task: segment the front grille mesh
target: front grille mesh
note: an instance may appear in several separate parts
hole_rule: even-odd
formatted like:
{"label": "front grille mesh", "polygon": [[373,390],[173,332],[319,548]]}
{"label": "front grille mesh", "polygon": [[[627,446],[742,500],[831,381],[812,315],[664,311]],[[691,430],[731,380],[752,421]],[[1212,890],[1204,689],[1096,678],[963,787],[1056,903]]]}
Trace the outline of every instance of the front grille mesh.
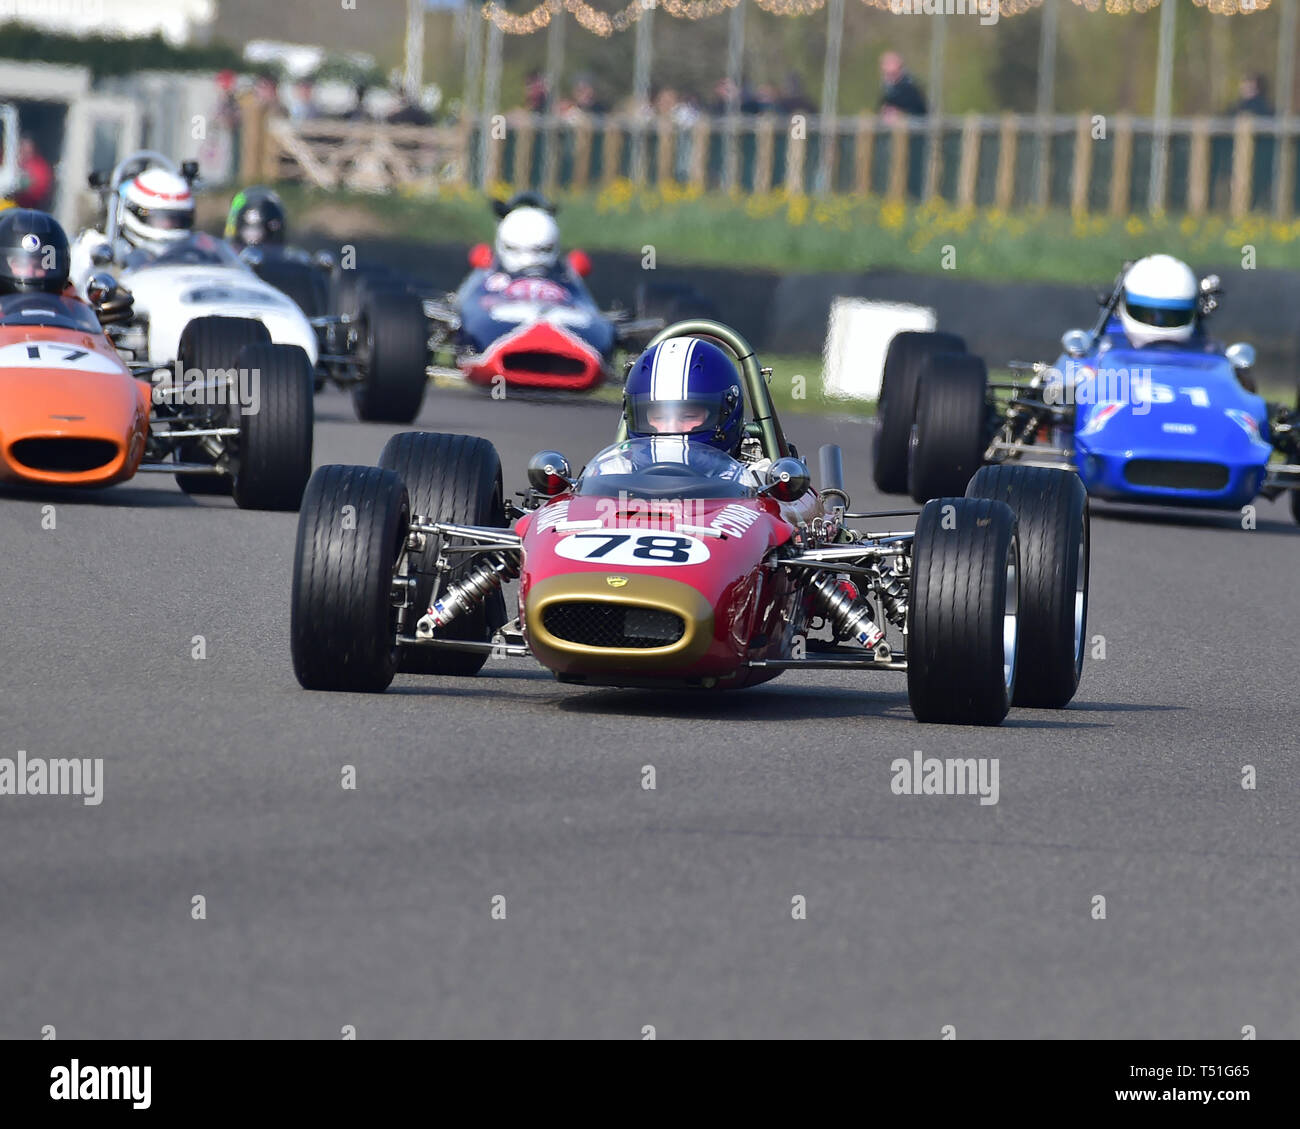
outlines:
{"label": "front grille mesh", "polygon": [[648,649],[668,646],[680,640],[685,632],[685,622],[677,614],[655,608],[602,603],[597,601],[567,601],[549,605],[543,611],[542,622],[546,630],[556,638],[580,645],[601,648],[625,648]]}
{"label": "front grille mesh", "polygon": [[35,471],[66,473],[84,473],[105,466],[118,458],[119,446],[110,440],[53,437],[20,439],[13,443],[10,452],[14,461]]}
{"label": "front grille mesh", "polygon": [[1229,468],[1223,464],[1197,461],[1142,459],[1133,459],[1125,465],[1125,476],[1130,485],[1152,487],[1206,491],[1217,491],[1225,488],[1229,480]]}

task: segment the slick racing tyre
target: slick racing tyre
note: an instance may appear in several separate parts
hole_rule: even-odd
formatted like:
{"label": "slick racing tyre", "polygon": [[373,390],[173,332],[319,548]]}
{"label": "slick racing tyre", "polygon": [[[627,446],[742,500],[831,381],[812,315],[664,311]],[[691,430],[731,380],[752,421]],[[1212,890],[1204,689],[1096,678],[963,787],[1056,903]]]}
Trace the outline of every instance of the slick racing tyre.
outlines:
{"label": "slick racing tyre", "polygon": [[[1300,489],[1294,489],[1290,491],[1290,505],[1293,518],[1296,523],[1300,525]],[[1300,383],[1297,384],[1297,417],[1300,417]]]}
{"label": "slick racing tyre", "polygon": [[[190,320],[182,333],[178,349],[178,360],[183,372],[196,369],[204,373],[238,367],[237,361],[242,348],[250,345],[271,344],[271,334],[263,323],[254,319],[207,316]],[[177,483],[186,494],[229,496],[233,489],[233,479],[228,475],[176,474]],[[177,461],[213,464],[215,459],[198,441],[176,444]],[[232,426],[239,406],[216,408],[211,414],[211,422],[219,426]]]}
{"label": "slick racing tyre", "polygon": [[[470,436],[406,431],[390,437],[379,458],[379,465],[392,471],[405,483],[413,515],[420,515],[428,520],[504,528],[507,523],[504,510],[500,459],[493,445],[484,439]],[[487,654],[446,650],[430,647],[402,647],[401,669],[415,674],[472,675],[478,673],[486,661]],[[485,642],[491,641],[493,632],[506,621],[503,593],[498,588],[482,605],[450,622],[440,633],[444,638]],[[415,613],[408,625],[407,633],[414,634],[415,623],[429,607],[439,547],[431,536],[424,553],[414,561],[419,580],[414,593]],[[470,565],[469,560],[448,574],[448,584],[463,576]]]}
{"label": "slick racing tyre", "polygon": [[252,266],[262,280],[279,290],[295,302],[307,318],[314,318],[326,314],[329,306],[329,279],[323,270],[314,263],[278,256],[263,258]]}
{"label": "slick racing tyre", "polygon": [[919,516],[913,542],[912,583],[907,616],[907,670],[909,703],[918,721],[993,726],[1004,720],[1013,699],[1018,673],[1017,651],[1021,636],[1018,612],[1019,584],[1019,555],[1014,512],[1004,503],[985,499],[943,498],[927,501]]}
{"label": "slick racing tyre", "polygon": [[886,356],[876,411],[872,453],[873,476],[876,487],[884,493],[905,494],[908,489],[908,453],[912,428],[916,411],[917,384],[922,360],[933,353],[965,353],[965,342],[959,337],[950,333],[906,331],[893,336]]}
{"label": "slick racing tyre", "polygon": [[909,488],[912,498],[920,503],[939,496],[961,496],[969,480],[982,464],[988,438],[987,375],[983,360],[973,354],[928,354],[922,362],[917,393],[917,405],[909,452]]}
{"label": "slick racing tyre", "polygon": [[233,488],[234,501],[242,508],[297,511],[311,472],[314,418],[312,366],[306,352],[300,346],[281,344],[247,345],[239,354],[238,365],[253,375],[258,399],[254,410],[237,416],[240,430],[236,473]]}
{"label": "slick racing tyre", "polygon": [[380,468],[331,465],[319,468],[308,483],[299,517],[295,555],[290,626],[293,667],[299,682],[305,689],[380,693],[388,687],[397,671],[396,618],[391,589],[394,567],[409,530],[409,508],[405,489],[395,473]]}
{"label": "slick racing tyre", "polygon": [[422,300],[403,286],[366,283],[359,293],[358,356],[362,366],[361,382],[353,387],[354,408],[359,419],[370,421],[410,423],[419,415],[425,394],[429,359],[429,324],[424,314]]}
{"label": "slick racing tyre", "polygon": [[396,278],[387,267],[380,265],[347,269],[337,266],[331,272],[328,289],[328,310],[330,314],[356,317],[359,312],[360,289],[368,282],[397,282]]}
{"label": "slick racing tyre", "polygon": [[980,469],[967,486],[966,497],[1000,500],[1010,506],[1017,516],[1021,571],[1019,608],[1021,629],[1020,666],[1013,705],[1055,709],[1066,707],[1077,691],[1084,658],[1090,559],[1089,517],[1087,491],[1074,471],[992,464]]}

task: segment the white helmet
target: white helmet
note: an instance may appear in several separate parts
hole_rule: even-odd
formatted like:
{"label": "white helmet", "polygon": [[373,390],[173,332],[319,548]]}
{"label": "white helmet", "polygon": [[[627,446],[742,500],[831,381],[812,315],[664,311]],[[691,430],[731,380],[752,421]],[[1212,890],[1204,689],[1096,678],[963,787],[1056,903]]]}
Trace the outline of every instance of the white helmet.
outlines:
{"label": "white helmet", "polygon": [[498,225],[495,247],[498,264],[507,274],[541,274],[553,267],[557,261],[559,253],[559,229],[553,215],[539,208],[526,206],[516,208],[505,215]]}
{"label": "white helmet", "polygon": [[1198,291],[1198,280],[1187,264],[1171,256],[1162,254],[1145,257],[1134,263],[1125,276],[1122,301],[1119,310],[1120,318],[1129,341],[1136,347],[1163,341],[1179,342],[1188,340],[1194,331]]}
{"label": "white helmet", "polygon": [[194,227],[195,205],[189,184],[182,176],[159,167],[150,167],[138,174],[123,187],[119,220],[122,234],[132,246],[156,253],[165,249],[168,245],[185,239]]}

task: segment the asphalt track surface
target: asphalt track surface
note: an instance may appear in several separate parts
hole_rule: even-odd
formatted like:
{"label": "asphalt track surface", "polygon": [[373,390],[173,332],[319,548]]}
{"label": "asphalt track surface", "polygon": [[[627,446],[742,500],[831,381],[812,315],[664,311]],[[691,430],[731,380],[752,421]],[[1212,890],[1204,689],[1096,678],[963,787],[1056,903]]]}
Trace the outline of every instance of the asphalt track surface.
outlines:
{"label": "asphalt track surface", "polygon": [[[474,680],[402,678],[383,696],[308,694],[290,671],[288,613],[295,516],[237,511],[228,500],[191,501],[161,477],[95,494],[0,492],[4,616],[0,650],[0,756],[104,757],[104,802],[93,808],[72,797],[0,796],[0,1037],[38,1038],[47,1024],[62,1038],[321,1037],[491,1036],[640,1038],[647,1024],[662,1038],[852,1036],[936,1039],[951,1024],[959,1037],[1241,1038],[1300,1037],[1295,927],[1300,919],[1296,645],[1300,538],[1284,503],[1262,505],[1254,532],[1230,516],[1094,508],[1091,634],[1105,636],[1106,659],[1089,662],[1076,704],[1061,713],[1016,710],[998,730],[921,726],[909,715],[903,675],[802,672],[750,691],[698,696],[564,687],[524,660],[494,661]],[[483,434],[498,444],[511,490],[534,449],[556,446],[579,463],[614,431],[613,408],[576,401],[541,403],[433,390],[420,427]],[[998,758],[1000,799],[893,794],[892,760],[923,754]],[[392,429],[357,423],[340,393],[318,399],[317,462],[373,462]],[[827,439],[843,443],[855,507],[897,503],[872,496],[863,424],[794,416],[785,423],[807,453]],[[343,766],[356,766],[356,790],[341,788]],[[1242,789],[1243,764],[1256,767],[1257,788]],[[42,506],[54,503],[56,529],[42,529]],[[655,766],[657,789],[641,788],[644,765]],[[207,919],[191,918],[192,897],[202,894]],[[193,659],[193,636],[204,635],[207,658]],[[793,897],[806,898],[806,920],[792,917]]]}

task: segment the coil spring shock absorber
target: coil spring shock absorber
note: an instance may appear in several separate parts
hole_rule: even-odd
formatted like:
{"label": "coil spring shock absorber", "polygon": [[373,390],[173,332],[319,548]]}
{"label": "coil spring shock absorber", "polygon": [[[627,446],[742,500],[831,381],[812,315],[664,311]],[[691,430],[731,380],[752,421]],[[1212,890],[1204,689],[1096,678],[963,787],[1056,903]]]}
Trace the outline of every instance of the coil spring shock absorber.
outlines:
{"label": "coil spring shock absorber", "polygon": [[905,626],[908,595],[908,590],[904,581],[905,567],[902,557],[896,557],[893,565],[889,569],[877,568],[877,580],[876,590],[880,598],[883,612],[888,621],[901,628]]}
{"label": "coil spring shock absorber", "polygon": [[518,564],[505,553],[493,553],[484,558],[459,580],[449,585],[431,605],[427,612],[418,622],[416,633],[418,638],[431,638],[436,628],[442,627],[471,608],[505,582],[519,575]]}
{"label": "coil spring shock absorber", "polygon": [[869,601],[859,595],[851,596],[841,586],[834,574],[828,571],[815,574],[810,586],[819,609],[833,627],[838,636],[847,636],[864,649],[875,649],[883,644],[884,633],[873,621],[870,614],[872,610]]}

